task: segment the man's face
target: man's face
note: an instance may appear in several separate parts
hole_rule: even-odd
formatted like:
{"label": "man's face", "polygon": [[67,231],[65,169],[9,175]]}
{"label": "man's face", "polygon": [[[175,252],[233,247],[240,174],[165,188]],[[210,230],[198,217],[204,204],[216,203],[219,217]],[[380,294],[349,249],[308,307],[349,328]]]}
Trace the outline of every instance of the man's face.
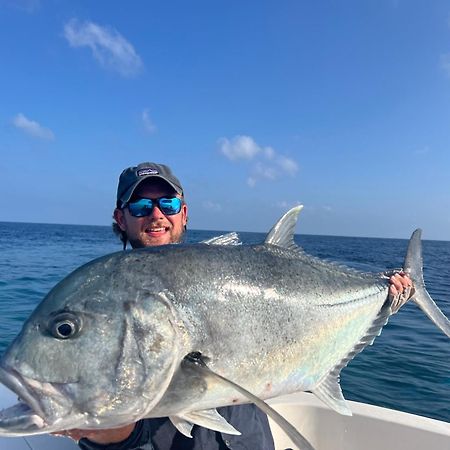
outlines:
{"label": "man's face", "polygon": [[[130,214],[128,208],[114,210],[114,217],[122,231],[126,233],[129,241],[133,248],[139,248],[151,246],[156,246],[180,242],[187,222],[187,206],[183,203],[180,213],[173,215],[164,215],[157,206],[154,207],[151,215],[144,217],[135,217]],[[166,196],[174,196],[174,191],[166,182],[148,180],[141,183],[134,192],[134,196],[145,198],[155,199]]]}

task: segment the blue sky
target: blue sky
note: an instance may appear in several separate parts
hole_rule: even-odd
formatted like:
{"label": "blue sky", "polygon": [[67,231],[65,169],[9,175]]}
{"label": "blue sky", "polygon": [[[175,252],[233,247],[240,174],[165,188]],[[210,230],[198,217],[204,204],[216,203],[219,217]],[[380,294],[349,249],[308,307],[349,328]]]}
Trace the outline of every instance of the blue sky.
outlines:
{"label": "blue sky", "polygon": [[297,229],[298,233],[407,238],[416,227],[424,228],[424,238],[450,240],[450,4],[446,1],[387,0],[311,1],[119,1],[0,0],[0,163],[1,221],[15,221],[110,225],[118,175],[124,167],[148,160],[169,164],[183,183],[190,209],[190,228],[265,232],[285,210],[297,203],[305,204]]}

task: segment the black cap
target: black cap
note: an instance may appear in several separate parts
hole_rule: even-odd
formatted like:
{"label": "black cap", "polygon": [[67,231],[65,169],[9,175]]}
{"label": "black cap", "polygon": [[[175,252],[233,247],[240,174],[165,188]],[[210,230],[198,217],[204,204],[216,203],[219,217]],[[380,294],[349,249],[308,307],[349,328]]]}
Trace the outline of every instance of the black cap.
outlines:
{"label": "black cap", "polygon": [[151,162],[145,162],[133,167],[129,167],[122,172],[119,178],[117,193],[117,203],[119,207],[129,201],[132,196],[134,191],[139,184],[143,181],[150,178],[158,178],[163,180],[169,184],[179,195],[183,195],[183,190],[180,182],[168,166]]}

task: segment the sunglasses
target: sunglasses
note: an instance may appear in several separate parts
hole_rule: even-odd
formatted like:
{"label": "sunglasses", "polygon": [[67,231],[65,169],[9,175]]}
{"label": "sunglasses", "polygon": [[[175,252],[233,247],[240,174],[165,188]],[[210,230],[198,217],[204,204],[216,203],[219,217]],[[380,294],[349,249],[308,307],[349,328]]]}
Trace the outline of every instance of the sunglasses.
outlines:
{"label": "sunglasses", "polygon": [[156,205],[164,215],[174,215],[180,213],[183,202],[180,198],[176,197],[161,197],[155,199],[141,198],[133,202],[126,204],[126,206],[132,216],[137,217],[143,217],[151,215]]}

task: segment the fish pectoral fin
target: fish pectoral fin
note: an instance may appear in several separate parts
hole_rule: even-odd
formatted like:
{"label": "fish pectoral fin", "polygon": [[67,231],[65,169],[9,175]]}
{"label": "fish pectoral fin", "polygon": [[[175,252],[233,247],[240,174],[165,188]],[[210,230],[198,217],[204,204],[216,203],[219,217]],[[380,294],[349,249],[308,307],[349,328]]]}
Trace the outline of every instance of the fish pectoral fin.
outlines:
{"label": "fish pectoral fin", "polygon": [[298,448],[304,450],[314,450],[314,449],[307,439],[302,436],[294,426],[290,423],[274,409],[261,399],[251,393],[241,386],[209,369],[205,362],[208,359],[198,352],[194,352],[185,356],[182,362],[190,367],[195,369],[211,378],[216,382],[220,382],[225,386],[233,388],[243,395],[257,407],[274,420],[277,424],[287,435]]}
{"label": "fish pectoral fin", "polygon": [[236,435],[242,434],[237,430],[230,424],[218,413],[216,409],[210,409],[208,410],[201,410],[184,413],[175,416],[186,423],[190,423],[192,429],[192,423],[221,433]]}
{"label": "fish pectoral fin", "polygon": [[328,406],[337,412],[341,414],[351,416],[352,413],[343,395],[339,382],[339,375],[333,370],[322,382],[311,391],[314,394]]}
{"label": "fish pectoral fin", "polygon": [[202,244],[213,245],[241,245],[242,243],[239,238],[238,234],[235,232],[231,232],[226,234],[218,236],[205,240],[201,241]]}
{"label": "fish pectoral fin", "polygon": [[191,438],[192,438],[191,431],[193,427],[193,423],[190,422],[179,416],[169,416],[170,420],[177,430],[185,436]]}

